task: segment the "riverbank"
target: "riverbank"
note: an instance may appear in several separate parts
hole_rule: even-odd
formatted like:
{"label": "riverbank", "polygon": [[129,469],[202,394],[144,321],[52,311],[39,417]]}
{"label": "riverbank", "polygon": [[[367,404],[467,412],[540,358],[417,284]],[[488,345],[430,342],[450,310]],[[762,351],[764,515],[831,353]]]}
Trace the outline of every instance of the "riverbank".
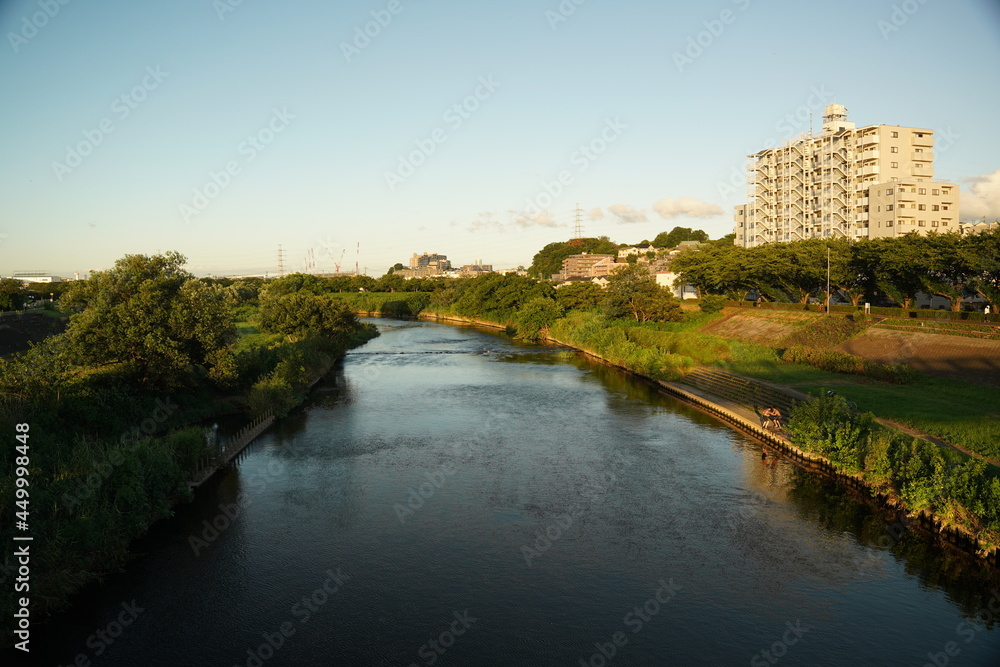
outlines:
{"label": "riverbank", "polygon": [[[192,500],[192,491],[273,423],[272,412],[281,417],[308,399],[310,389],[350,350],[379,335],[370,324],[329,342],[298,341],[273,358],[274,364],[262,369],[261,380],[237,394],[227,393],[205,381],[165,395],[143,394],[113,372],[89,374],[90,386],[79,380],[72,393],[64,390],[55,405],[7,402],[4,406],[14,422],[28,425],[31,445],[31,495],[30,534],[32,538],[31,601],[32,622],[40,621],[67,607],[81,590],[123,566],[133,557],[134,542],[148,533],[154,524],[172,515],[176,507]],[[216,453],[206,440],[205,420],[237,410],[249,414],[250,427],[239,434],[234,446]],[[0,632],[8,639],[13,636],[14,599],[3,598],[0,609],[7,621],[0,625]],[[9,559],[2,562],[0,580],[11,582],[17,568]],[[13,521],[5,524],[9,541]]]}
{"label": "riverbank", "polygon": [[[1000,566],[1000,551],[991,535],[986,535],[931,511],[913,508],[905,499],[885,488],[885,482],[873,483],[864,473],[846,470],[828,457],[799,447],[789,437],[763,428],[749,414],[749,406],[740,406],[712,393],[681,385],[677,382],[657,378],[621,363],[598,351],[558,337],[547,331],[544,340],[578,350],[588,356],[654,383],[663,391],[700,408],[750,436],[774,448],[801,467],[835,478],[876,505],[893,513],[903,525],[915,527],[933,534],[942,542],[994,567]],[[423,310],[417,318],[447,323],[480,326],[498,330],[507,330],[508,326],[482,319]],[[785,387],[791,393],[798,393],[791,388]],[[749,378],[743,378],[748,382],[755,382]]]}

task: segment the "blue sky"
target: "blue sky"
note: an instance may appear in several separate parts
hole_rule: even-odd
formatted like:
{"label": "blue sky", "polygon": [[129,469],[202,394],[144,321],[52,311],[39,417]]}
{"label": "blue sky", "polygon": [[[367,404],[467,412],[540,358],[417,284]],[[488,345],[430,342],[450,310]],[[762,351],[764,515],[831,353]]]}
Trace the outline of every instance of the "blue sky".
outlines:
{"label": "blue sky", "polygon": [[361,266],[376,276],[414,252],[439,252],[461,265],[479,259],[501,268],[527,264],[542,245],[571,237],[576,203],[585,210],[585,233],[635,243],[678,225],[705,229],[714,238],[732,231],[731,207],[743,201],[742,188],[728,185],[748,154],[809,128],[808,109],[818,130],[824,103],[842,102],[859,125],[882,123],[932,128],[938,135],[936,176],[963,184],[963,212],[1000,217],[1000,87],[1000,2],[993,0],[809,3],[772,0],[720,0],[702,3],[583,0],[465,2],[412,0],[329,3],[312,0],[181,0],[173,2],[0,1],[0,122],[6,130],[0,144],[0,275],[33,268],[63,275],[110,267],[122,254],[180,250],[198,275],[276,270],[278,244],[283,245],[286,271],[300,269],[311,250],[319,271],[333,270],[332,255],[352,268],[359,242]]}

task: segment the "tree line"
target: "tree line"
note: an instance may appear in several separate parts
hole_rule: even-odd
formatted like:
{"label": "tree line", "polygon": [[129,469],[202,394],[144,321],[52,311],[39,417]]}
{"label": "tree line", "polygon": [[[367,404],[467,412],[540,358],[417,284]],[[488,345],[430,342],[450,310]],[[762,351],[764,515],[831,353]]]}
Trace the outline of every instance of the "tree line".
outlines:
{"label": "tree line", "polygon": [[961,310],[963,299],[980,296],[993,307],[993,312],[1000,312],[1000,229],[966,236],[953,233],[920,235],[913,233],[894,238],[858,239],[812,239],[745,248],[740,246],[716,244],[684,252],[671,261],[671,270],[680,276],[680,280],[695,287],[701,296],[717,294],[741,301],[753,292],[765,300],[806,303],[812,295],[826,296],[828,250],[830,290],[834,295],[838,293],[856,307],[863,300],[878,302],[890,299],[907,309],[912,305],[918,293],[947,298],[953,311]]}

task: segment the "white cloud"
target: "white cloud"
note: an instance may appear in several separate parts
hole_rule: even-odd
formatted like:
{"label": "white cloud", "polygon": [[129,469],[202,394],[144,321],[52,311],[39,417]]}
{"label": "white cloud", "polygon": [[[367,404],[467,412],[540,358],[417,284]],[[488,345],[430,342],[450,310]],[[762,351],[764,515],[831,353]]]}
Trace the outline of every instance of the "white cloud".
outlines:
{"label": "white cloud", "polygon": [[648,218],[645,212],[632,206],[621,204],[610,205],[607,210],[616,218],[618,223],[625,223],[646,222]]}
{"label": "white cloud", "polygon": [[973,178],[969,187],[969,192],[962,192],[959,211],[962,218],[1000,218],[1000,169],[993,173]]}
{"label": "white cloud", "polygon": [[688,197],[682,197],[678,199],[662,199],[652,205],[652,209],[664,219],[669,219],[679,217],[690,217],[697,218],[721,215],[725,212],[720,206]]}
{"label": "white cloud", "polygon": [[556,222],[547,210],[531,215],[523,211],[510,210],[509,225],[496,218],[494,212],[481,212],[477,218],[467,225],[466,229],[471,232],[481,231],[490,229],[500,232],[505,232],[513,226],[524,228],[533,227],[547,227],[551,228],[565,226]]}
{"label": "white cloud", "polygon": [[589,220],[597,220],[605,217],[604,211],[600,208],[594,208],[587,211],[587,216]]}
{"label": "white cloud", "polygon": [[522,227],[532,227],[536,226],[553,228],[563,226],[558,223],[552,217],[548,210],[544,210],[536,214],[530,215],[523,211],[510,211],[513,223]]}

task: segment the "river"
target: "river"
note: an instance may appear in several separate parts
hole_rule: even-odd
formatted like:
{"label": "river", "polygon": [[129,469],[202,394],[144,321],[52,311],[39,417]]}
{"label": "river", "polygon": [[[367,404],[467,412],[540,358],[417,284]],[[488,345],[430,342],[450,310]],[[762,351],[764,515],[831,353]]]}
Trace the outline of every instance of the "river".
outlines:
{"label": "river", "polygon": [[557,346],[526,345],[488,331],[430,323],[377,320],[382,336],[353,351],[316,389],[306,405],[255,442],[233,467],[216,477],[135,545],[138,556],[122,571],[87,589],[69,610],[35,631],[31,664],[158,665],[593,665],[1000,665],[1000,600],[996,578],[897,525],[833,483],[783,461],[761,460],[761,445],[634,377]]}

